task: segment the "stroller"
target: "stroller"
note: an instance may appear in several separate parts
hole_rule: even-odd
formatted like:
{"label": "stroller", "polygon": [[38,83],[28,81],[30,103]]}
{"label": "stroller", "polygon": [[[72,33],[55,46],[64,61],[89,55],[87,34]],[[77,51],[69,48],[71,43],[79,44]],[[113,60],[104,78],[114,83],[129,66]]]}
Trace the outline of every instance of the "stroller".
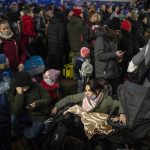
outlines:
{"label": "stroller", "polygon": [[114,122],[110,119],[115,112],[111,112],[108,118],[108,124],[110,124],[115,130],[115,131],[107,135],[101,136],[103,135],[96,135],[90,142],[90,147],[87,149],[89,150],[93,149],[94,145],[96,150],[114,150],[121,149],[132,150],[130,149],[139,150],[149,150],[150,148],[150,96],[150,88],[135,84],[128,81],[125,82],[125,83],[118,88],[118,94],[119,100],[120,100],[127,118],[127,124],[128,125],[124,126],[118,122]]}

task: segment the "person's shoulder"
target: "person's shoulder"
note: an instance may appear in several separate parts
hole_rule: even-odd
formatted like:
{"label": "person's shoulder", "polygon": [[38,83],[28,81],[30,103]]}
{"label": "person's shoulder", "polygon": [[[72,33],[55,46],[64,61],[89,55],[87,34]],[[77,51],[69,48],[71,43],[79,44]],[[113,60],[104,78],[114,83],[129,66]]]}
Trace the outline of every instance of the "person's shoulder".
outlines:
{"label": "person's shoulder", "polygon": [[84,58],[80,56],[77,58],[77,61],[84,61]]}

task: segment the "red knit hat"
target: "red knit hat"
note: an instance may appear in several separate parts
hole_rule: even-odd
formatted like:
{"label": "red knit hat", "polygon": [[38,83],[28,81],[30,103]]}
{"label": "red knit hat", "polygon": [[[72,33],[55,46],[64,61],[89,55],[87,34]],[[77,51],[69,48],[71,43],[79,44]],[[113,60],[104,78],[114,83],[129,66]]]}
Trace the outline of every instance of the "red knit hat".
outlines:
{"label": "red knit hat", "polygon": [[79,8],[74,8],[73,11],[73,15],[76,16],[80,16],[82,14],[82,10]]}
{"label": "red knit hat", "polygon": [[131,31],[131,23],[127,20],[123,20],[121,23],[121,29],[129,32]]}
{"label": "red knit hat", "polygon": [[82,47],[80,51],[81,58],[82,57],[89,57],[90,53],[90,49],[86,47]]}

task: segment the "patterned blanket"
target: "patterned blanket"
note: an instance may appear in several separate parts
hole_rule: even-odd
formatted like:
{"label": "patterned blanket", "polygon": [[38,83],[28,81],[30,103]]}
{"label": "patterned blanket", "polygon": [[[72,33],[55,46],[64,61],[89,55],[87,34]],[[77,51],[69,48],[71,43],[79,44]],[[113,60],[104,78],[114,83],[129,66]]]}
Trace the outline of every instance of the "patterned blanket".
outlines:
{"label": "patterned blanket", "polygon": [[108,134],[114,130],[112,128],[107,122],[108,115],[103,113],[91,112],[87,112],[82,109],[79,105],[73,105],[75,106],[71,107],[66,111],[63,113],[66,114],[68,112],[70,112],[77,115],[81,117],[81,120],[84,126],[85,133],[90,140],[95,134]]}

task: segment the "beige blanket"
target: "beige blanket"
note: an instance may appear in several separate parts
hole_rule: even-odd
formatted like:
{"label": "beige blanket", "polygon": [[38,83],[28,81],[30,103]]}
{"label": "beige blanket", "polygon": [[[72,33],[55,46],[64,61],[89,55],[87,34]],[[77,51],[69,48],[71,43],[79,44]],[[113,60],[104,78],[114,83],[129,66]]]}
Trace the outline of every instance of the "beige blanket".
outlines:
{"label": "beige blanket", "polygon": [[108,134],[113,131],[112,127],[108,124],[107,123],[107,119],[108,115],[103,113],[90,112],[86,112],[78,105],[74,105],[74,106],[69,108],[68,110],[63,113],[67,114],[65,113],[70,112],[77,115],[81,117],[81,120],[84,126],[85,133],[90,140],[95,134]]}

